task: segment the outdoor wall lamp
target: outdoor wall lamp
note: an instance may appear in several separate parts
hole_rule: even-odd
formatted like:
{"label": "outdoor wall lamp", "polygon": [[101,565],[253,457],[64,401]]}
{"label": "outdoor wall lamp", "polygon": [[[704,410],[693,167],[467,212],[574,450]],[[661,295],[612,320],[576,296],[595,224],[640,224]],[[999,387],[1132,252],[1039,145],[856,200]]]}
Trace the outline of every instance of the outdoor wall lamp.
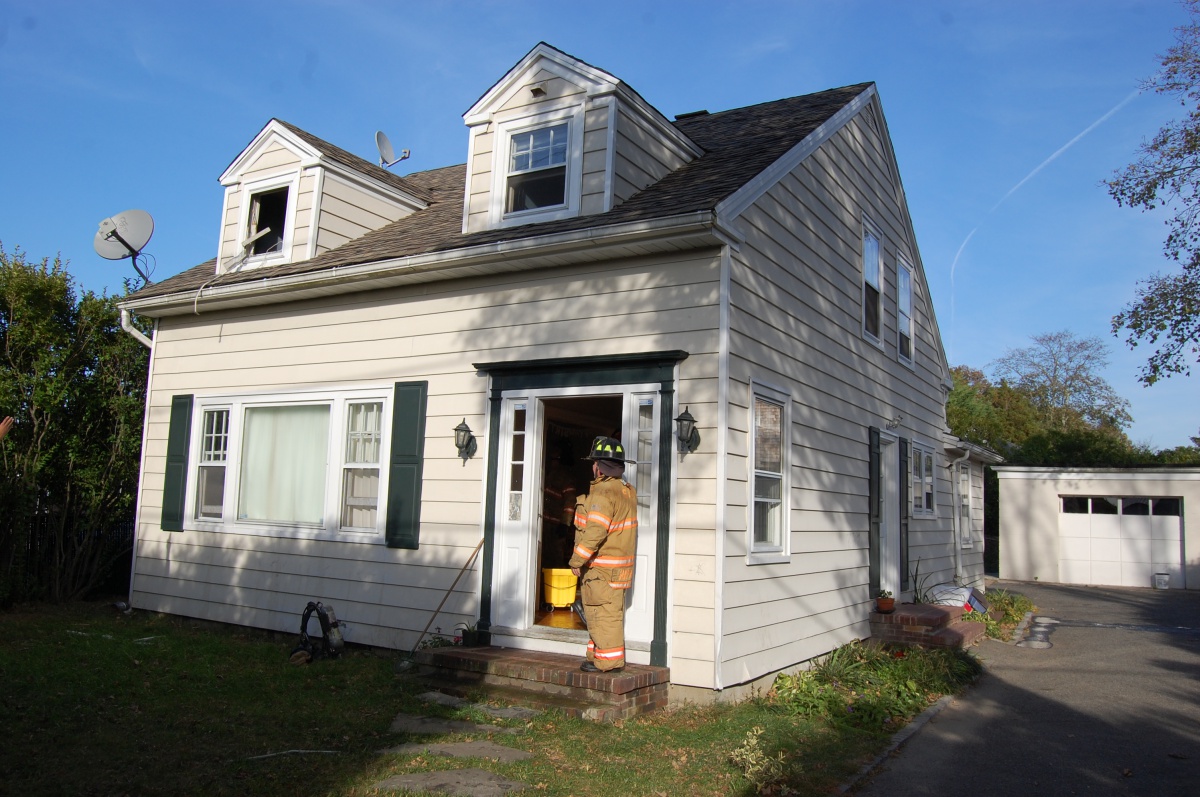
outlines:
{"label": "outdoor wall lamp", "polygon": [[700,442],[700,435],[696,425],[696,420],[685,405],[685,409],[680,415],[674,419],[677,426],[677,436],[680,452],[685,454],[696,450]]}
{"label": "outdoor wall lamp", "polygon": [[477,451],[477,441],[470,428],[466,423],[464,417],[463,421],[454,428],[454,441],[460,457],[465,461],[475,455]]}

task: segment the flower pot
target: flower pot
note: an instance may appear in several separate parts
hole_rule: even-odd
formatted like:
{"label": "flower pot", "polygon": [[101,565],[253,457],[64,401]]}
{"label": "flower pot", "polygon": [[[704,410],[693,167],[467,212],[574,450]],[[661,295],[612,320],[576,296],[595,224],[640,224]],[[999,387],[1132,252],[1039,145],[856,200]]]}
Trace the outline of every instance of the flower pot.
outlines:
{"label": "flower pot", "polygon": [[880,613],[893,613],[895,606],[895,598],[876,598],[876,610]]}
{"label": "flower pot", "polygon": [[465,647],[476,647],[481,645],[480,631],[476,630],[462,630],[462,645]]}

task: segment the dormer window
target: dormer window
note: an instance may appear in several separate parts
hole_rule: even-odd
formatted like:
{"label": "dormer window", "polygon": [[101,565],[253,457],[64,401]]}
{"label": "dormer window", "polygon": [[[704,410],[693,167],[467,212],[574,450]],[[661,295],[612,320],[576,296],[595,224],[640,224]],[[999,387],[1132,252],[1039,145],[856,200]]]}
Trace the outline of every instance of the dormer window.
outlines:
{"label": "dormer window", "polygon": [[289,188],[284,187],[258,193],[252,195],[246,240],[251,242],[250,256],[264,255],[282,251],[287,213]]}
{"label": "dormer window", "polygon": [[563,124],[526,131],[512,135],[510,145],[510,161],[507,182],[506,212],[510,213],[566,205],[566,177],[568,142],[568,124]]}

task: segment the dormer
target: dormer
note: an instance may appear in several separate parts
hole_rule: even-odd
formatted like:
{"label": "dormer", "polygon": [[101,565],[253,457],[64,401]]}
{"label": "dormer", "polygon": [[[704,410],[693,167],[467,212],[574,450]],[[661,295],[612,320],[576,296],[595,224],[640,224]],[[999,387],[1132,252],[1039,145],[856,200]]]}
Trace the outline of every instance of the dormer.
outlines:
{"label": "dormer", "polygon": [[429,196],[403,179],[287,123],[273,118],[218,178],[225,188],[216,274],[304,261],[428,206]]}
{"label": "dormer", "polygon": [[700,148],[672,126],[665,117],[615,76],[540,42],[463,115],[470,132],[463,223],[463,233],[604,213],[703,153]]}

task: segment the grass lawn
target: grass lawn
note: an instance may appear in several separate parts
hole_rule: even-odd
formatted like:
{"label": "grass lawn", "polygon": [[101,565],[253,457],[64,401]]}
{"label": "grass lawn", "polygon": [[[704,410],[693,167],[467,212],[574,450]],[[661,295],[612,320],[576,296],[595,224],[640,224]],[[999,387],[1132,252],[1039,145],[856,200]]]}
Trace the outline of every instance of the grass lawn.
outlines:
{"label": "grass lawn", "polygon": [[[909,671],[851,687],[853,672],[893,666],[888,659],[854,654],[833,662],[845,699],[800,680],[791,683],[785,700],[771,695],[733,705],[686,707],[612,725],[596,725],[547,711],[528,723],[493,720],[480,712],[424,704],[415,696],[425,690],[394,674],[395,658],[355,648],[340,658],[297,667],[287,660],[296,638],[274,638],[254,630],[194,625],[181,619],[142,612],[122,615],[105,602],[21,607],[0,614],[5,643],[0,649],[0,792],[25,795],[377,795],[373,784],[400,773],[479,767],[530,785],[524,794],[569,795],[723,795],[756,793],[756,783],[775,793],[829,794],[886,745],[892,731],[950,687],[914,682]],[[520,734],[493,736],[495,742],[534,753],[529,761],[517,763],[379,754],[381,749],[406,742],[451,740],[389,733],[389,724],[400,711],[524,727]],[[899,679],[906,692],[904,711],[876,705],[887,679]]]}

